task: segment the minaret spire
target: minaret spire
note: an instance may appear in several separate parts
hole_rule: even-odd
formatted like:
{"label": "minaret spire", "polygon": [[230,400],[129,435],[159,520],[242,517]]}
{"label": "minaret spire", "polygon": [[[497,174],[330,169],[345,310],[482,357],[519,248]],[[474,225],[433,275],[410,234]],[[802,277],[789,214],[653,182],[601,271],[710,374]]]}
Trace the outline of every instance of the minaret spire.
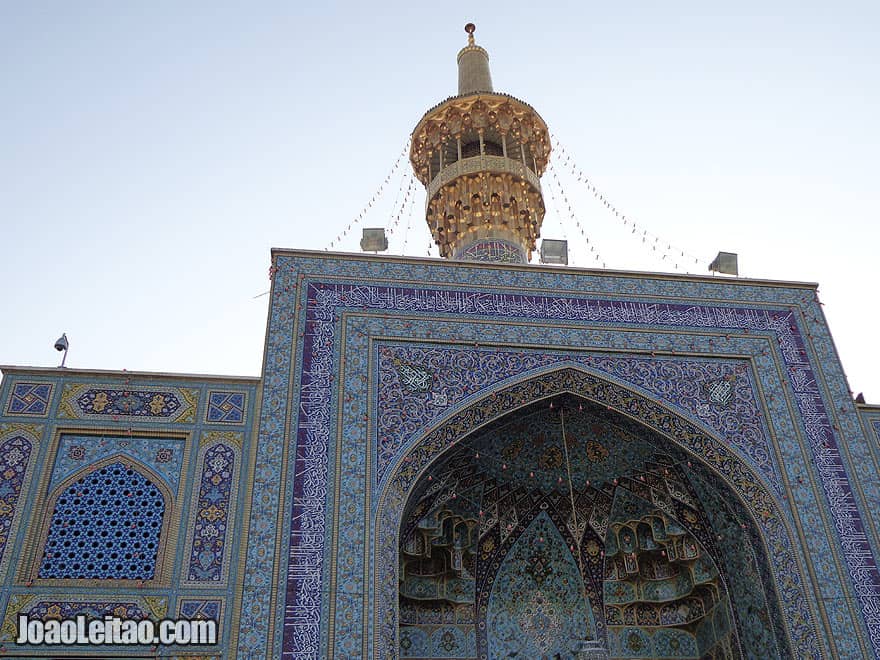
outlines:
{"label": "minaret spire", "polygon": [[473,23],[469,23],[465,26],[465,30],[468,34],[468,44],[459,53],[457,57],[459,73],[459,96],[481,92],[492,92],[493,90],[489,65],[489,57],[486,50],[475,44],[474,33],[476,27]]}
{"label": "minaret spire", "polygon": [[540,182],[550,154],[549,132],[545,123],[531,106],[509,95],[494,92],[489,67],[489,53],[474,41],[474,23],[467,23],[468,44],[458,53],[459,93],[427,112],[413,131],[410,158],[416,175],[427,188],[426,219],[442,256],[455,259],[517,263],[527,263],[535,246],[545,211]]}

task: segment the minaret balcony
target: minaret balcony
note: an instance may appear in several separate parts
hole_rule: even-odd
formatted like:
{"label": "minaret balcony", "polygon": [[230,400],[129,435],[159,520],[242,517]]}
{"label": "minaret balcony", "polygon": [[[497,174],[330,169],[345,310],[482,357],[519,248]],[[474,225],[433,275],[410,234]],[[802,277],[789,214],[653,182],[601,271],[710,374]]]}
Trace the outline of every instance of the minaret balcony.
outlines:
{"label": "minaret balcony", "polygon": [[433,179],[427,187],[427,198],[428,204],[442,188],[457,178],[482,172],[494,174],[507,174],[523,179],[536,191],[541,190],[539,177],[529,168],[525,166],[520,161],[502,156],[481,155],[462,159],[444,167]]}

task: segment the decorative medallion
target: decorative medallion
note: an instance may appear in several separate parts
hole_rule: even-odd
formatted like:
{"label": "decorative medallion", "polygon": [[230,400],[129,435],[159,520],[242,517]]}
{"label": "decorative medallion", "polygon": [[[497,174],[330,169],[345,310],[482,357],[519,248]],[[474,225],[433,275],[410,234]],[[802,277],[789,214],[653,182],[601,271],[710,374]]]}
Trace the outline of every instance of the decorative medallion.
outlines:
{"label": "decorative medallion", "polygon": [[110,385],[78,384],[65,384],[57,415],[62,418],[86,419],[95,416],[105,416],[114,419],[121,417],[138,419],[143,421],[156,420],[192,423],[195,417],[195,411],[198,399],[198,390],[183,388],[169,388],[165,390],[131,389],[114,384]]}
{"label": "decorative medallion", "polygon": [[596,441],[592,440],[587,443],[585,449],[586,455],[590,462],[599,463],[605,460],[609,455],[609,450],[602,444]]}
{"label": "decorative medallion", "polygon": [[159,393],[144,391],[118,390],[96,390],[90,389],[77,398],[77,404],[82,412],[89,414],[102,414],[136,416],[153,416],[166,417],[170,416],[179,409],[181,404],[175,395],[170,393]]}
{"label": "decorative medallion", "polygon": [[725,406],[729,405],[733,397],[735,376],[732,374],[721,379],[704,384],[703,388],[710,402],[720,406]]}
{"label": "decorative medallion", "polygon": [[433,377],[432,373],[419,366],[408,363],[398,359],[394,359],[394,364],[400,379],[405,388],[411,391],[419,393],[427,393],[431,388]]}

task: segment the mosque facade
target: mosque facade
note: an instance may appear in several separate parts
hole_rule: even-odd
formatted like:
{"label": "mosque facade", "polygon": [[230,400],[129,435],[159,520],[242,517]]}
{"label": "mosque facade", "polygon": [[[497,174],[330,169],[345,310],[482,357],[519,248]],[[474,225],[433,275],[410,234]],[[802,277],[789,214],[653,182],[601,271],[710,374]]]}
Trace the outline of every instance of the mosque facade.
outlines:
{"label": "mosque facade", "polygon": [[[544,215],[540,179],[551,152],[547,125],[529,104],[493,90],[486,51],[476,44],[470,26],[467,46],[459,54],[459,93],[429,110],[413,131],[410,161],[427,190],[426,220],[444,258],[433,259],[275,249],[262,375],[255,378],[3,366],[0,407],[0,657],[357,658],[714,658],[880,658],[880,573],[877,566],[880,408],[853,402],[813,284],[585,269],[530,263]],[[194,619],[217,621],[217,644],[57,646],[18,643],[19,620],[68,620],[77,615],[142,620]]]}

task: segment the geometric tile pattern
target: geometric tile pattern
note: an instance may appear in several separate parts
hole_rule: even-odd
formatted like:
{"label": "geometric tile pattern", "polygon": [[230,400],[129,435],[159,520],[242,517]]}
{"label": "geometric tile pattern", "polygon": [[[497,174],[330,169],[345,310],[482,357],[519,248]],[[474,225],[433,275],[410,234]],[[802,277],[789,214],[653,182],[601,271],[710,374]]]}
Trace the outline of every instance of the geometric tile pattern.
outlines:
{"label": "geometric tile pattern", "polygon": [[46,415],[52,395],[53,385],[48,383],[15,382],[12,388],[6,414],[11,415]]}
{"label": "geometric tile pattern", "polygon": [[190,620],[203,620],[207,619],[212,620],[219,621],[221,612],[222,601],[218,599],[198,599],[184,598],[179,601],[178,609],[179,618]]}
{"label": "geometric tile pattern", "polygon": [[43,579],[111,579],[150,580],[154,578],[165,504],[161,491],[136,470],[121,463],[114,463],[98,469],[68,486],[56,499],[38,575]]}
{"label": "geometric tile pattern", "polygon": [[208,395],[208,405],[206,422],[211,423],[241,423],[244,419],[246,404],[246,394],[242,392],[232,392],[210,391]]}

